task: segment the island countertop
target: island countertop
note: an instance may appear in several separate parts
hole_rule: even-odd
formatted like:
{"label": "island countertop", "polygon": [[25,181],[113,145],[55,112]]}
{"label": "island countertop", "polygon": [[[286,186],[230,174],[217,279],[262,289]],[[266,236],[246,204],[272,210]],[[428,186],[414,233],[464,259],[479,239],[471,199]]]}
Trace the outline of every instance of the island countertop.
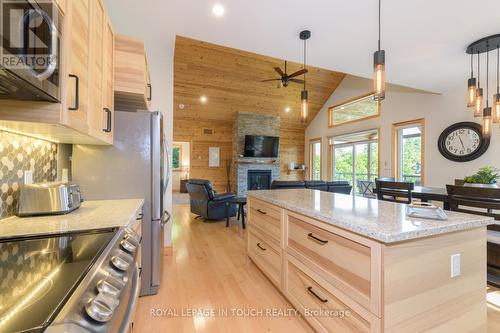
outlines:
{"label": "island countertop", "polygon": [[493,218],[489,217],[446,211],[448,219],[444,221],[406,217],[406,205],[349,195],[331,193],[322,191],[305,189],[285,189],[280,190],[249,191],[247,196],[267,202],[296,213],[310,217],[335,226],[367,237],[383,243],[393,243],[482,227],[495,223]]}
{"label": "island countertop", "polygon": [[78,209],[70,213],[63,215],[56,215],[33,217],[18,217],[14,216],[0,220],[0,239],[6,238],[32,236],[50,234],[55,234],[79,231],[123,227],[135,220],[138,211],[144,203],[144,199],[127,199],[123,200],[106,200],[84,201]]}

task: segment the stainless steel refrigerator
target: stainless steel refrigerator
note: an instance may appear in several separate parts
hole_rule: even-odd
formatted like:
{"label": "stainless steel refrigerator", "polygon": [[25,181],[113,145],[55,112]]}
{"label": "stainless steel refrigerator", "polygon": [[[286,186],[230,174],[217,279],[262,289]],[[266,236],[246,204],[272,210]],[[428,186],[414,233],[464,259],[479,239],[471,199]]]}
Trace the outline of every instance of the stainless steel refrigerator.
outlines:
{"label": "stainless steel refrigerator", "polygon": [[156,294],[161,283],[164,233],[164,227],[170,217],[164,206],[164,198],[166,194],[169,178],[168,144],[164,131],[162,116],[160,112],[148,112],[144,111],[131,112],[115,111],[114,146],[73,145],[72,170],[73,181],[81,186],[83,200],[145,198],[142,226],[142,250],[141,295],[147,295]]}

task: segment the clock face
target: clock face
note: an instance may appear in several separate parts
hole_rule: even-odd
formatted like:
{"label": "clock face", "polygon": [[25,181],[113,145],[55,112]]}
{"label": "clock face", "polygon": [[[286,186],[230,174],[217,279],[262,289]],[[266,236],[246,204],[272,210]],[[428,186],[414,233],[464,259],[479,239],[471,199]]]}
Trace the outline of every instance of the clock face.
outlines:
{"label": "clock face", "polygon": [[451,154],[457,156],[464,156],[472,154],[477,151],[480,147],[481,139],[481,134],[474,129],[468,128],[459,128],[449,133],[446,137],[445,146],[447,151]]}
{"label": "clock face", "polygon": [[482,137],[482,126],[476,123],[470,122],[461,122],[450,126],[443,131],[438,140],[438,148],[441,154],[447,159],[458,162],[464,162],[473,160],[481,156],[487,149],[489,147],[490,139]]}

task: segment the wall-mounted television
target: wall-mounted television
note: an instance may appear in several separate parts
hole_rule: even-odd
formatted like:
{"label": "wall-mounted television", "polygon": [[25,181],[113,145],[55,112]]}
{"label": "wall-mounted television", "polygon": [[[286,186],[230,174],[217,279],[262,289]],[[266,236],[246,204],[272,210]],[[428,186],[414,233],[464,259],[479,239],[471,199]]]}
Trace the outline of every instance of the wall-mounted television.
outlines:
{"label": "wall-mounted television", "polygon": [[256,157],[277,158],[279,149],[279,137],[263,136],[245,135],[245,142],[244,157]]}

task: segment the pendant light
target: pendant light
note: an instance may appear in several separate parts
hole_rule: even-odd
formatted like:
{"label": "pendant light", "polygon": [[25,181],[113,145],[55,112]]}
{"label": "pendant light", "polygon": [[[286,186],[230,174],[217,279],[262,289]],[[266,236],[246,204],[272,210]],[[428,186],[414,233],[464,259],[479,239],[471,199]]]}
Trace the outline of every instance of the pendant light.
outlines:
{"label": "pendant light", "polygon": [[471,52],[471,76],[468,80],[468,84],[467,103],[467,107],[473,107],[475,106],[476,98],[476,89],[477,81],[475,77],[474,78],[473,65],[473,55]]}
{"label": "pendant light", "polygon": [[[304,73],[303,85],[303,89],[301,92],[301,122],[305,123],[306,121],[307,123],[308,115],[308,92],[306,88],[306,73]],[[309,30],[305,30],[299,33],[299,35],[300,39],[304,41],[304,62],[303,66],[305,70],[306,67],[306,44],[307,40],[311,37],[311,33]]]}
{"label": "pendant light", "polygon": [[484,100],[483,99],[483,90],[480,86],[480,54],[478,51],[478,81],[476,93],[476,102],[474,110],[474,117],[480,117],[482,116],[483,104]]}
{"label": "pendant light", "polygon": [[374,54],[374,75],[373,79],[374,83],[374,101],[381,101],[385,99],[385,50],[381,50],[381,0],[379,0],[378,13],[378,50]]}
{"label": "pendant light", "polygon": [[487,62],[486,69],[487,67],[486,80],[486,106],[483,111],[483,137],[488,138],[491,136],[491,124],[492,120],[491,117],[492,113],[492,109],[489,105],[489,50],[487,50],[486,53],[487,58]]}
{"label": "pendant light", "polygon": [[494,96],[493,117],[493,123],[500,123],[500,86],[499,82],[500,70],[500,55],[499,46],[497,46],[497,74],[496,78],[497,84],[497,90],[495,95]]}

